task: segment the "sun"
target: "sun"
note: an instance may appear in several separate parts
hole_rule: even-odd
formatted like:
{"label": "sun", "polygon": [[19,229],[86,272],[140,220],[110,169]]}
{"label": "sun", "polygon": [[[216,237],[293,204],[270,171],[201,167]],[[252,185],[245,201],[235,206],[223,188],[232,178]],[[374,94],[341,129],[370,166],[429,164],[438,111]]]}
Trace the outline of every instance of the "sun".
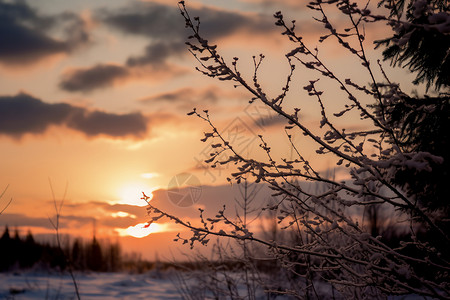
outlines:
{"label": "sun", "polygon": [[143,191],[147,196],[152,196],[152,192],[158,188],[149,186],[145,183],[141,182],[134,182],[132,183],[128,183],[122,186],[118,190],[119,200],[118,204],[124,204],[143,207],[147,205],[146,201],[142,199],[141,200]]}

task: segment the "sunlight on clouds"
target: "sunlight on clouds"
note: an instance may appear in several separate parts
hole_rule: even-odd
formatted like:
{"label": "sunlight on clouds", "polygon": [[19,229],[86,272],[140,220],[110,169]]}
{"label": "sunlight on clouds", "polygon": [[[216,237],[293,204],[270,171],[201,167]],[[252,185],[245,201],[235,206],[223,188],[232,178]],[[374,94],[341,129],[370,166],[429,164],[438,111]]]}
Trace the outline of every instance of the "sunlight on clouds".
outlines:
{"label": "sunlight on clouds", "polygon": [[117,147],[132,151],[141,150],[141,149],[149,144],[149,140],[143,140],[123,139],[112,139],[104,138],[103,140],[107,142],[112,144]]}
{"label": "sunlight on clouds", "polygon": [[120,212],[112,213],[111,216],[115,218],[121,217],[119,218],[129,217],[135,219],[137,218],[137,216],[132,214],[126,213],[128,212],[118,211]]}
{"label": "sunlight on clouds", "polygon": [[159,177],[159,174],[157,173],[144,173],[140,175],[142,176],[141,177],[145,179],[150,179],[154,178]]}
{"label": "sunlight on clouds", "polygon": [[142,148],[146,143],[142,141],[137,141],[139,142],[134,142],[129,144],[126,148],[126,149],[131,150],[138,150]]}
{"label": "sunlight on clouds", "polygon": [[132,236],[137,238],[141,238],[147,236],[152,233],[155,233],[167,231],[166,225],[162,224],[153,223],[148,226],[147,227],[148,223],[140,223],[134,226],[130,226],[126,229],[118,228],[115,229],[117,233],[121,236]]}

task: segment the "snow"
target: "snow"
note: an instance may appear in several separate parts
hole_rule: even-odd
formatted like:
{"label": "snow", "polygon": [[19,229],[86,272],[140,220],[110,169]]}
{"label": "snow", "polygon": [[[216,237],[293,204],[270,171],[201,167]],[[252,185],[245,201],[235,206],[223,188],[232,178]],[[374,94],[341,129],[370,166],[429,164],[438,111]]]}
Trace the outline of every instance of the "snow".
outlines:
{"label": "snow", "polygon": [[[158,278],[152,275],[152,273],[142,274],[112,273],[76,273],[75,275],[79,290],[81,299],[136,299],[182,299],[172,278],[166,277]],[[71,278],[68,274],[28,273],[0,273],[0,299],[9,299],[11,298],[19,300],[38,299],[76,299],[75,289]]]}
{"label": "snow", "polygon": [[[81,299],[105,300],[110,299],[146,299],[150,300],[163,299],[168,300],[183,299],[178,288],[182,288],[178,274],[174,271],[165,271],[163,272],[151,272],[143,274],[115,273],[76,273],[75,277],[78,285]],[[34,300],[39,299],[76,299],[75,289],[71,278],[68,274],[37,272],[0,273],[0,299]],[[196,295],[200,299],[213,299],[212,295],[205,293],[195,280],[184,279],[184,283],[194,290],[190,292],[197,290]],[[324,298],[332,296],[328,285],[323,286],[318,281],[315,285],[322,295],[328,295]],[[389,300],[407,299],[412,300],[424,298],[413,294],[400,296],[388,296]],[[257,289],[255,299],[267,299],[262,290]],[[238,285],[239,295],[245,295],[245,286]],[[279,296],[275,299],[291,299],[287,296]]]}

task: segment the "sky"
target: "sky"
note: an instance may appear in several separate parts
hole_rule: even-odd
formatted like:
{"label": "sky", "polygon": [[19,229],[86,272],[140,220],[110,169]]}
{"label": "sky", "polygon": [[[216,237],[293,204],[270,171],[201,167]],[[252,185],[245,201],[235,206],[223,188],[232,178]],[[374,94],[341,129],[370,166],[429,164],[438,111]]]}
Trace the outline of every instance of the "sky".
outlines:
{"label": "sky", "polygon": [[[281,133],[286,122],[259,103],[249,104],[251,96],[241,88],[233,88],[232,82],[222,82],[204,76],[195,70],[197,62],[188,51],[185,42],[190,33],[184,26],[176,1],[140,0],[12,1],[0,0],[0,190],[5,192],[0,201],[0,210],[13,200],[0,217],[0,225],[40,234],[54,233],[52,222],[60,212],[60,233],[89,238],[95,233],[97,237],[120,241],[125,251],[140,251],[145,258],[152,259],[158,253],[174,253],[183,249],[171,240],[183,229],[170,223],[161,222],[146,229],[141,228],[149,219],[141,193],[153,194],[153,201],[169,211],[185,218],[196,218],[199,206],[213,212],[224,202],[231,202],[238,191],[227,184],[228,168],[208,169],[203,161],[208,158],[209,144],[199,141],[209,129],[205,122],[188,114],[194,107],[199,110],[208,109],[213,121],[245,153],[262,158],[257,135],[262,134],[275,145],[274,152],[281,157],[293,156],[286,136]],[[253,70],[252,56],[264,53],[265,59],[258,77],[271,95],[279,94],[289,67],[284,57],[293,47],[274,24],[273,13],[281,9],[289,20],[295,18],[306,43],[320,47],[320,53],[339,75],[358,78],[362,84],[370,80],[360,73],[359,64],[332,42],[319,44],[318,38],[326,31],[312,19],[313,14],[298,1],[236,0],[228,1],[186,1],[191,15],[201,17],[201,34],[210,41],[219,45],[219,52],[229,61],[236,56],[243,74],[251,80]],[[306,71],[295,74],[296,86],[289,101],[302,107],[301,117],[313,128],[317,129],[320,115],[317,104],[308,99],[302,88],[317,76]],[[387,27],[366,27],[368,55],[374,63],[380,56],[379,51],[373,51],[372,40],[385,36]],[[323,87],[330,91],[327,105],[336,110],[343,107],[336,87],[323,83]],[[386,62],[385,67],[393,77],[407,87],[412,78],[400,69],[391,70]],[[294,139],[312,153],[306,158],[315,160],[313,144],[294,132]],[[317,160],[315,165],[322,171],[332,167],[333,161]],[[358,117],[345,120],[347,128],[358,128]],[[187,195],[191,205],[179,202],[177,197]],[[168,187],[182,187],[175,195],[167,192]],[[335,22],[345,24],[340,16]],[[185,185],[199,187],[194,191]]]}

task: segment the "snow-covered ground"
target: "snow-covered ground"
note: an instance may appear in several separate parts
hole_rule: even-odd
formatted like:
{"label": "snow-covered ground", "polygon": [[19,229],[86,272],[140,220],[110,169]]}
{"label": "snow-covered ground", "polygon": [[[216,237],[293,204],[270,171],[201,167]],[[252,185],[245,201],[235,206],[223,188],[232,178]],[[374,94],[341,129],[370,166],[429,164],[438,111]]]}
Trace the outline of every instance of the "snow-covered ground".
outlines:
{"label": "snow-covered ground", "polygon": [[[159,277],[155,276],[151,273],[145,274],[107,273],[75,273],[81,299],[96,299],[94,300],[106,299],[182,299],[173,281],[170,276]],[[23,273],[0,273],[0,299],[76,299],[75,291],[72,279],[68,274],[63,274],[29,273],[25,272]]]}
{"label": "snow-covered ground", "polygon": [[[193,281],[185,280],[181,283],[175,271],[171,272],[151,272],[144,274],[112,273],[75,273],[81,299],[92,299],[96,300],[105,299],[129,299],[168,300],[183,299],[179,289],[183,289],[183,284],[193,285],[191,287],[197,286]],[[75,291],[73,282],[71,278],[68,274],[49,273],[41,272],[20,272],[18,273],[0,273],[0,299],[13,299],[22,300],[49,299],[53,300],[70,299],[76,299]],[[391,296],[387,298],[390,300],[412,300],[425,299],[416,295],[405,295],[403,296]],[[200,293],[189,294],[199,299],[213,299],[212,295],[203,295],[201,290],[196,290]],[[267,295],[264,295],[262,289],[257,292],[256,299],[267,299]],[[244,286],[238,286],[240,295],[245,295]],[[290,298],[286,296],[279,296],[275,298],[281,300]]]}

